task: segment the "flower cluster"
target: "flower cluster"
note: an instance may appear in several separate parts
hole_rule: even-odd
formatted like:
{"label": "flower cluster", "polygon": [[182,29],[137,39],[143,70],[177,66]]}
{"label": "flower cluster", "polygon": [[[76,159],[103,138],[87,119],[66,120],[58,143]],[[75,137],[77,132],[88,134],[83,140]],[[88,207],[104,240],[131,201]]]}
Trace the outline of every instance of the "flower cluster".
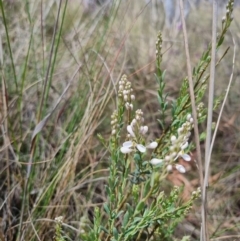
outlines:
{"label": "flower cluster", "polygon": [[111,116],[111,131],[112,129],[111,134],[114,135],[117,133],[118,121],[118,117],[116,109]]}
{"label": "flower cluster", "polygon": [[135,96],[131,93],[133,93],[133,90],[131,86],[131,82],[127,80],[127,76],[125,75],[124,74],[119,82],[118,95],[118,96],[125,104],[126,109],[131,110],[133,109],[133,106],[132,101],[135,100]]}
{"label": "flower cluster", "polygon": [[226,25],[229,25],[233,19],[232,13],[233,11],[234,4],[234,0],[230,0],[232,1],[228,1],[228,3],[226,7],[226,15],[222,17],[222,28],[224,28],[225,27],[226,29]]}
{"label": "flower cluster", "polygon": [[161,55],[162,45],[162,35],[160,31],[157,37],[156,46],[156,58],[160,60],[162,59],[162,53]]}
{"label": "flower cluster", "polygon": [[201,193],[201,188],[199,187],[198,186],[197,190],[192,192],[192,196],[191,199],[194,200],[200,197]]}
{"label": "flower cluster", "polygon": [[157,146],[157,142],[152,142],[149,144],[145,146],[142,144],[140,144],[144,142],[144,136],[148,131],[148,126],[145,125],[144,127],[143,123],[144,121],[142,109],[141,111],[140,109],[135,112],[135,117],[132,121],[130,125],[127,126],[128,136],[129,141],[124,142],[121,148],[121,152],[125,154],[129,153],[135,150],[136,151],[137,150],[142,153],[146,152],[146,149],[155,149]]}
{"label": "flower cluster", "polygon": [[[185,151],[188,146],[188,140],[191,134],[191,131],[193,127],[193,119],[191,115],[192,114],[188,114],[186,120],[182,125],[177,131],[177,136],[173,135],[171,137],[171,143],[168,149],[168,153],[164,157],[160,159],[156,157],[152,158],[149,162],[153,165],[157,165],[164,162],[167,166],[167,170],[170,171],[173,169],[173,165],[180,173],[185,173],[186,171],[183,165],[177,164],[172,164],[180,157],[186,161],[190,161],[191,157]],[[132,152],[136,152],[145,153],[147,149],[153,149],[157,148],[158,144],[155,140],[145,146],[145,136],[148,131],[148,126],[144,124],[143,110],[139,109],[135,111],[135,116],[131,122],[127,127],[127,141],[124,142],[120,150],[123,154],[127,154]],[[133,106],[132,102],[136,97],[132,94],[133,90],[131,86],[131,82],[128,81],[126,75],[123,75],[119,83],[118,97],[122,102],[127,110],[133,110]],[[117,134],[118,121],[117,112],[114,112],[111,117],[112,136]],[[200,104],[199,109],[200,113],[203,107]],[[158,42],[161,42],[161,36],[159,36]]]}
{"label": "flower cluster", "polygon": [[[170,171],[174,168],[173,167],[172,163],[178,159],[180,157],[186,161],[190,161],[191,157],[186,153],[185,152],[188,146],[188,140],[191,134],[191,131],[193,127],[193,119],[190,113],[189,115],[188,113],[186,122],[177,130],[178,134],[178,137],[174,136],[175,135],[171,136],[171,144],[169,148],[169,153],[162,159],[154,158],[150,161],[152,165],[156,165],[163,162],[164,160],[168,165],[166,170]],[[185,167],[179,164],[175,164],[175,167],[179,172],[184,173],[186,172]]]}
{"label": "flower cluster", "polygon": [[227,17],[230,17],[232,21],[233,16],[232,18],[231,14],[233,10],[234,5],[234,1],[232,0],[230,1],[228,1],[228,3],[226,7],[226,11],[227,9],[226,13]]}
{"label": "flower cluster", "polygon": [[198,107],[197,105],[197,111],[198,117],[202,117],[202,116],[204,109],[204,103],[200,102],[202,103],[199,103]]}

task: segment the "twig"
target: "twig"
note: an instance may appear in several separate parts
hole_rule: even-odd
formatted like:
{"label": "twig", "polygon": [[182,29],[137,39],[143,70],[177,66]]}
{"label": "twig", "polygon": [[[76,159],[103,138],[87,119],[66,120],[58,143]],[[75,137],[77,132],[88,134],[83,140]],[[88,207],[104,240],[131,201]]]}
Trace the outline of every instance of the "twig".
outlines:
{"label": "twig", "polygon": [[206,134],[205,153],[205,173],[203,186],[202,193],[202,226],[201,241],[209,240],[207,229],[207,216],[206,212],[207,206],[207,191],[209,172],[211,155],[209,155],[210,153],[211,136],[212,124],[212,115],[213,111],[214,93],[215,72],[216,52],[216,46],[217,32],[216,34],[217,28],[217,1],[215,0],[213,2],[213,10],[212,17],[213,15],[212,26],[212,43],[211,56],[210,77],[209,88],[208,105],[207,126]]}
{"label": "twig", "polygon": [[192,71],[190,57],[188,43],[187,32],[186,25],[184,17],[183,8],[183,2],[184,1],[180,0],[180,7],[181,19],[183,27],[184,40],[185,48],[187,63],[188,78],[189,84],[189,90],[190,94],[192,111],[194,122],[194,126],[195,138],[197,153],[197,158],[199,170],[199,174],[201,186],[203,183],[203,171],[200,146],[199,139],[200,141],[199,134],[197,119],[197,115],[195,102],[194,89],[192,78]]}
{"label": "twig", "polygon": [[[216,136],[219,125],[222,115],[224,107],[226,103],[227,98],[230,90],[231,84],[232,86],[233,74],[235,65],[236,53],[236,44],[234,39],[233,38],[234,49],[233,58],[232,67],[232,71],[228,85],[221,108],[219,114],[215,129],[213,135],[212,141],[209,149],[209,153],[208,157],[209,163],[210,165],[210,160],[212,151]],[[204,187],[206,185],[207,187],[208,182],[209,170],[209,166],[207,166],[205,173],[204,183]],[[218,239],[212,239],[215,240],[225,239],[229,236],[223,236],[225,237],[216,238]],[[229,237],[231,237],[230,235]]]}
{"label": "twig", "polygon": [[[223,103],[220,110],[218,118],[216,125],[216,128],[215,128],[212,140],[209,151],[209,159],[210,159],[213,147],[214,142],[216,137],[216,135],[220,121],[220,120],[222,116],[223,109],[225,105],[230,89],[231,85],[232,85],[233,75],[235,65],[236,53],[236,44],[234,39],[233,38],[234,49],[233,58],[232,67],[232,71],[229,82],[226,92],[226,93],[224,97]],[[209,169],[207,167],[206,171],[206,174],[208,174]]]}

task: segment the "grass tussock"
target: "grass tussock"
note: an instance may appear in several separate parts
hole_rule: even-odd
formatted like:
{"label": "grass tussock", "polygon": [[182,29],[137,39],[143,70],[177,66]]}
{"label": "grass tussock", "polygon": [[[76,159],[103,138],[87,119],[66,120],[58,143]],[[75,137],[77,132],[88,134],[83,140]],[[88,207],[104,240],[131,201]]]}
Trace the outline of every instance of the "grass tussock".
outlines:
{"label": "grass tussock", "polygon": [[[201,220],[201,200],[197,199],[200,194],[197,188],[201,186],[198,165],[193,161],[197,158],[192,121],[188,114],[192,112],[188,89],[187,66],[182,29],[167,29],[164,24],[164,14],[161,3],[156,9],[152,3],[146,5],[145,1],[115,1],[109,6],[99,6],[92,12],[88,12],[79,1],[0,1],[1,15],[0,48],[1,83],[0,88],[0,119],[1,123],[0,148],[0,240],[188,240],[200,240]],[[240,208],[239,191],[239,132],[240,126],[239,105],[240,86],[238,78],[239,63],[237,56],[239,44],[239,8],[234,6],[232,25],[226,27],[219,16],[217,32],[220,36],[217,43],[213,121],[217,121],[231,74],[233,73],[231,86],[217,131],[211,160],[207,196],[207,232],[210,240],[239,240],[239,227],[238,217]],[[201,150],[204,154],[207,107],[200,104],[207,103],[211,42],[211,10],[205,2],[190,13],[186,21],[193,78]],[[173,154],[170,146],[181,139],[178,130],[185,122],[189,123],[189,146],[185,149],[192,161],[186,162],[178,156],[178,164],[165,157]],[[138,108],[144,113],[144,121],[150,130],[147,138],[140,135],[134,138],[128,135],[126,128],[138,114]],[[136,154],[121,153],[122,144],[127,140],[133,143],[145,145],[152,141],[157,143],[156,149],[142,156],[136,148]],[[127,108],[123,96],[119,95],[119,81],[125,81],[123,74],[131,84],[135,98],[131,99],[134,109]],[[149,164],[164,158],[165,164],[156,165]],[[115,180],[119,181],[117,186],[113,184]]]}

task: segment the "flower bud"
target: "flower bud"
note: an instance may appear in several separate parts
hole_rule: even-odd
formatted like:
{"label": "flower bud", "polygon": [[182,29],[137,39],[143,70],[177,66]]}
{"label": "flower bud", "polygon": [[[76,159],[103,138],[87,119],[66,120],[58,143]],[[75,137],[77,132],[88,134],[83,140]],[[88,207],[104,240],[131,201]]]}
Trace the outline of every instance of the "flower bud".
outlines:
{"label": "flower bud", "polygon": [[155,149],[158,145],[158,143],[156,142],[151,142],[148,146],[147,144],[147,148],[151,149]]}
{"label": "flower bud", "polygon": [[152,159],[151,159],[150,163],[153,165],[157,165],[163,162],[163,160],[162,159],[154,158]]}
{"label": "flower bud", "polygon": [[179,164],[175,164],[177,165],[175,166],[177,170],[181,173],[185,173],[186,171],[186,169],[184,168],[185,167]]}
{"label": "flower bud", "polygon": [[172,165],[168,165],[167,167],[167,171],[170,172],[172,171]]}

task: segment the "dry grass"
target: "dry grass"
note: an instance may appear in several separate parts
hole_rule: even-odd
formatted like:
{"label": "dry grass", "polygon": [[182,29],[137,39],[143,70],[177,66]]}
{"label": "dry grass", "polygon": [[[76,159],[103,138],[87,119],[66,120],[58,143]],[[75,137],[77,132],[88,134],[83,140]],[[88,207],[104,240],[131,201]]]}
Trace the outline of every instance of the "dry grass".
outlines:
{"label": "dry grass", "polygon": [[[134,1],[124,1],[115,6],[113,11],[104,15],[99,12],[87,16],[78,1],[68,1],[64,23],[60,25],[64,15],[64,1],[60,10],[60,18],[55,40],[52,45],[52,41],[57,15],[58,6],[55,1],[32,1],[27,5],[22,1],[15,1],[11,3],[1,1],[7,21],[9,45],[5,29],[1,28],[1,71],[2,75],[0,101],[1,137],[0,160],[0,239],[16,240],[49,240],[54,236],[55,217],[64,216],[64,230],[71,241],[76,239],[92,217],[92,210],[95,205],[101,206],[105,199],[104,183],[106,182],[108,161],[104,147],[99,143],[96,134],[100,132],[107,139],[110,132],[109,123],[115,100],[115,85],[123,73],[129,75],[136,92],[137,103],[147,115],[146,122],[154,132],[152,138],[157,137],[161,131],[155,123],[159,116],[156,95],[156,83],[154,79],[155,61],[155,41],[158,30],[165,24],[161,13],[157,19],[148,5]],[[239,177],[240,166],[239,161],[240,120],[239,109],[240,84],[238,71],[240,63],[237,57],[235,67],[234,79],[219,128],[212,158],[208,204],[208,228],[211,240],[238,240],[240,204],[239,193],[240,182]],[[165,52],[163,65],[167,70],[166,78],[169,101],[177,95],[182,79],[187,73],[182,32],[163,30]],[[191,13],[187,21],[192,67],[196,64],[201,54],[211,40],[211,11],[203,4],[198,10]],[[216,77],[216,86],[218,95],[226,89],[231,72],[233,44],[232,38],[236,39],[237,53],[240,44],[239,39],[240,27],[238,23],[240,10],[236,8],[234,21],[231,28],[231,33],[226,38],[225,47],[232,46],[228,54],[217,68]],[[200,216],[199,206],[194,211],[183,223],[176,234],[176,238],[186,233],[192,235],[192,240],[199,240]],[[190,191],[198,185],[196,164],[191,164],[188,175],[169,178],[173,183],[185,183]],[[48,113],[52,114],[33,142],[33,131],[37,125]],[[25,199],[23,193],[26,182],[26,173],[30,159],[32,163]],[[19,236],[20,218],[23,213],[22,239]],[[53,49],[52,60],[49,64],[51,45]],[[44,104],[40,107],[40,100],[43,95]],[[46,89],[43,92],[43,84],[46,79]],[[46,78],[46,69],[50,67],[49,74]],[[60,101],[57,107],[53,112],[54,105]],[[13,63],[11,63],[10,50],[11,48]],[[217,56],[218,60],[222,54],[220,51]],[[214,116],[215,121],[218,115],[217,111]],[[61,94],[66,90],[65,96]]]}

